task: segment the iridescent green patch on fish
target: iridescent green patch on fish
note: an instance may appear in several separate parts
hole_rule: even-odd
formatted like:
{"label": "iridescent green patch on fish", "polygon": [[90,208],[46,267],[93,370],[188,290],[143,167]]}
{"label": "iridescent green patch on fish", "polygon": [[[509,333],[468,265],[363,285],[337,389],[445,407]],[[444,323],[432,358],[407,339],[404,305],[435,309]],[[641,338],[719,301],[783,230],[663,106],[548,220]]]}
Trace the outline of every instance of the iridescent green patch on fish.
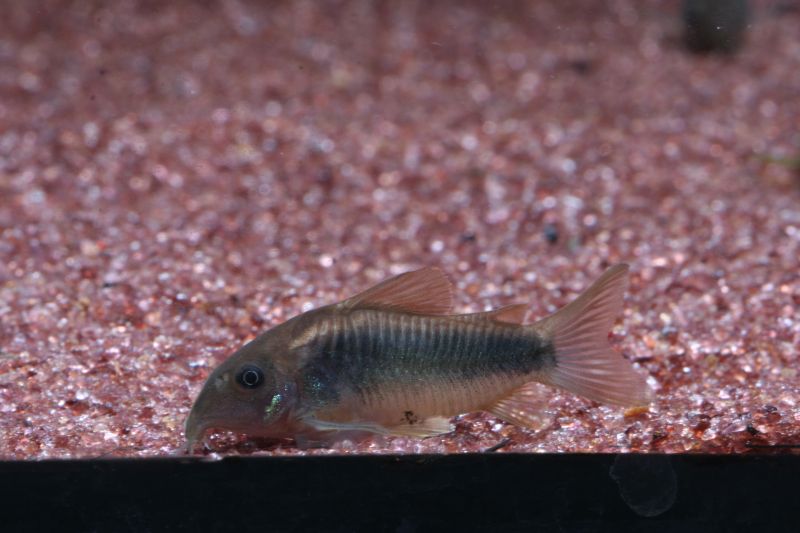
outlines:
{"label": "iridescent green patch on fish", "polygon": [[189,451],[208,428],[230,429],[256,436],[328,442],[340,435],[371,433],[424,437],[450,432],[449,417],[481,409],[512,423],[537,429],[541,424],[542,397],[532,389],[537,382],[552,385],[600,402],[624,405],[643,405],[649,401],[649,392],[643,380],[621,356],[608,347],[607,334],[621,308],[628,267],[617,264],[574,301],[551,316],[531,324],[524,324],[525,306],[517,304],[492,311],[462,315],[449,314],[452,306],[452,287],[442,271],[430,267],[396,276],[347,300],[304,313],[262,334],[230,357],[212,373],[193,406],[186,423],[187,447]]}

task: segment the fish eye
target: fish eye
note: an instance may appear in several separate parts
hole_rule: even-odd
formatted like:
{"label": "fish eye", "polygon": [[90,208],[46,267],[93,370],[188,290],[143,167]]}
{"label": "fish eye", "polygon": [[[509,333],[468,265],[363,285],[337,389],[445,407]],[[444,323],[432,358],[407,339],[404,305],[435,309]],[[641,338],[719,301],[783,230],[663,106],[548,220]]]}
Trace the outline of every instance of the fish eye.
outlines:
{"label": "fish eye", "polygon": [[235,378],[237,383],[245,388],[254,389],[260,386],[264,381],[264,375],[262,370],[258,367],[254,365],[244,365],[238,372]]}

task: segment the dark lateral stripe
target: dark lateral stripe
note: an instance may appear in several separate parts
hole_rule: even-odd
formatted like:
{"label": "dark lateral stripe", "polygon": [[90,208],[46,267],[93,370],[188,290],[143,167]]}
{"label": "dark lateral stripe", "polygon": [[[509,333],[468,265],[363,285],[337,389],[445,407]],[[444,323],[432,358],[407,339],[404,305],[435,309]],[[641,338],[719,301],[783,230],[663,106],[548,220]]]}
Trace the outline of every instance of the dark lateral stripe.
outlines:
{"label": "dark lateral stripe", "polygon": [[555,356],[553,345],[525,329],[513,326],[455,321],[437,317],[427,317],[369,310],[351,313],[333,318],[328,338],[317,343],[323,351],[311,359],[309,369],[317,378],[330,384],[345,385],[353,391],[363,394],[374,392],[387,383],[410,380],[416,383],[426,380],[457,383],[464,379],[487,378],[499,374],[529,374],[554,364]]}

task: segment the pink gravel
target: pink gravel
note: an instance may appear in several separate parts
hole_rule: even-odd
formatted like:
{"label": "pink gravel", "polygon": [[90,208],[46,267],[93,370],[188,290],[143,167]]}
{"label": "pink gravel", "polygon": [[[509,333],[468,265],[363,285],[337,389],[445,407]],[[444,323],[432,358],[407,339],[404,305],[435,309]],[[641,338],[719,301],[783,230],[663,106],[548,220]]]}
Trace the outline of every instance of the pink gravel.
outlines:
{"label": "pink gravel", "polygon": [[550,427],[538,433],[508,425],[482,413],[457,417],[455,434],[422,440],[377,439],[306,452],[228,434],[209,438],[212,453],[281,454],[455,452],[479,451],[503,442],[503,452],[746,452],[756,446],[800,444],[800,315],[800,174],[764,156],[791,158],[800,152],[800,11],[775,10],[776,2],[759,2],[744,48],[734,57],[690,56],[676,42],[678,2],[368,2],[26,2],[6,3],[0,25],[0,458],[165,455],[183,444],[182,425],[195,395],[212,368],[254,335],[302,311],[343,298],[394,273],[437,264],[457,283],[458,311],[472,311],[527,300],[533,317],[546,315],[571,299],[612,262],[629,261],[633,271],[625,309],[611,341],[649,380],[659,396],[648,412],[630,413],[552,391]]}

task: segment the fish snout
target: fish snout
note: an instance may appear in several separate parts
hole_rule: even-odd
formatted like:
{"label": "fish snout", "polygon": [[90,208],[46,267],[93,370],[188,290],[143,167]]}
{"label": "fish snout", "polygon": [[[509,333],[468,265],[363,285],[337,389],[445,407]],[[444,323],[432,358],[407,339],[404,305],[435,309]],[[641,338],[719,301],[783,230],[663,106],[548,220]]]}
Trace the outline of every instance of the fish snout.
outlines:
{"label": "fish snout", "polygon": [[194,406],[193,407],[186,420],[184,429],[186,442],[185,449],[185,453],[192,453],[193,450],[197,443],[203,436],[208,427],[200,421]]}

